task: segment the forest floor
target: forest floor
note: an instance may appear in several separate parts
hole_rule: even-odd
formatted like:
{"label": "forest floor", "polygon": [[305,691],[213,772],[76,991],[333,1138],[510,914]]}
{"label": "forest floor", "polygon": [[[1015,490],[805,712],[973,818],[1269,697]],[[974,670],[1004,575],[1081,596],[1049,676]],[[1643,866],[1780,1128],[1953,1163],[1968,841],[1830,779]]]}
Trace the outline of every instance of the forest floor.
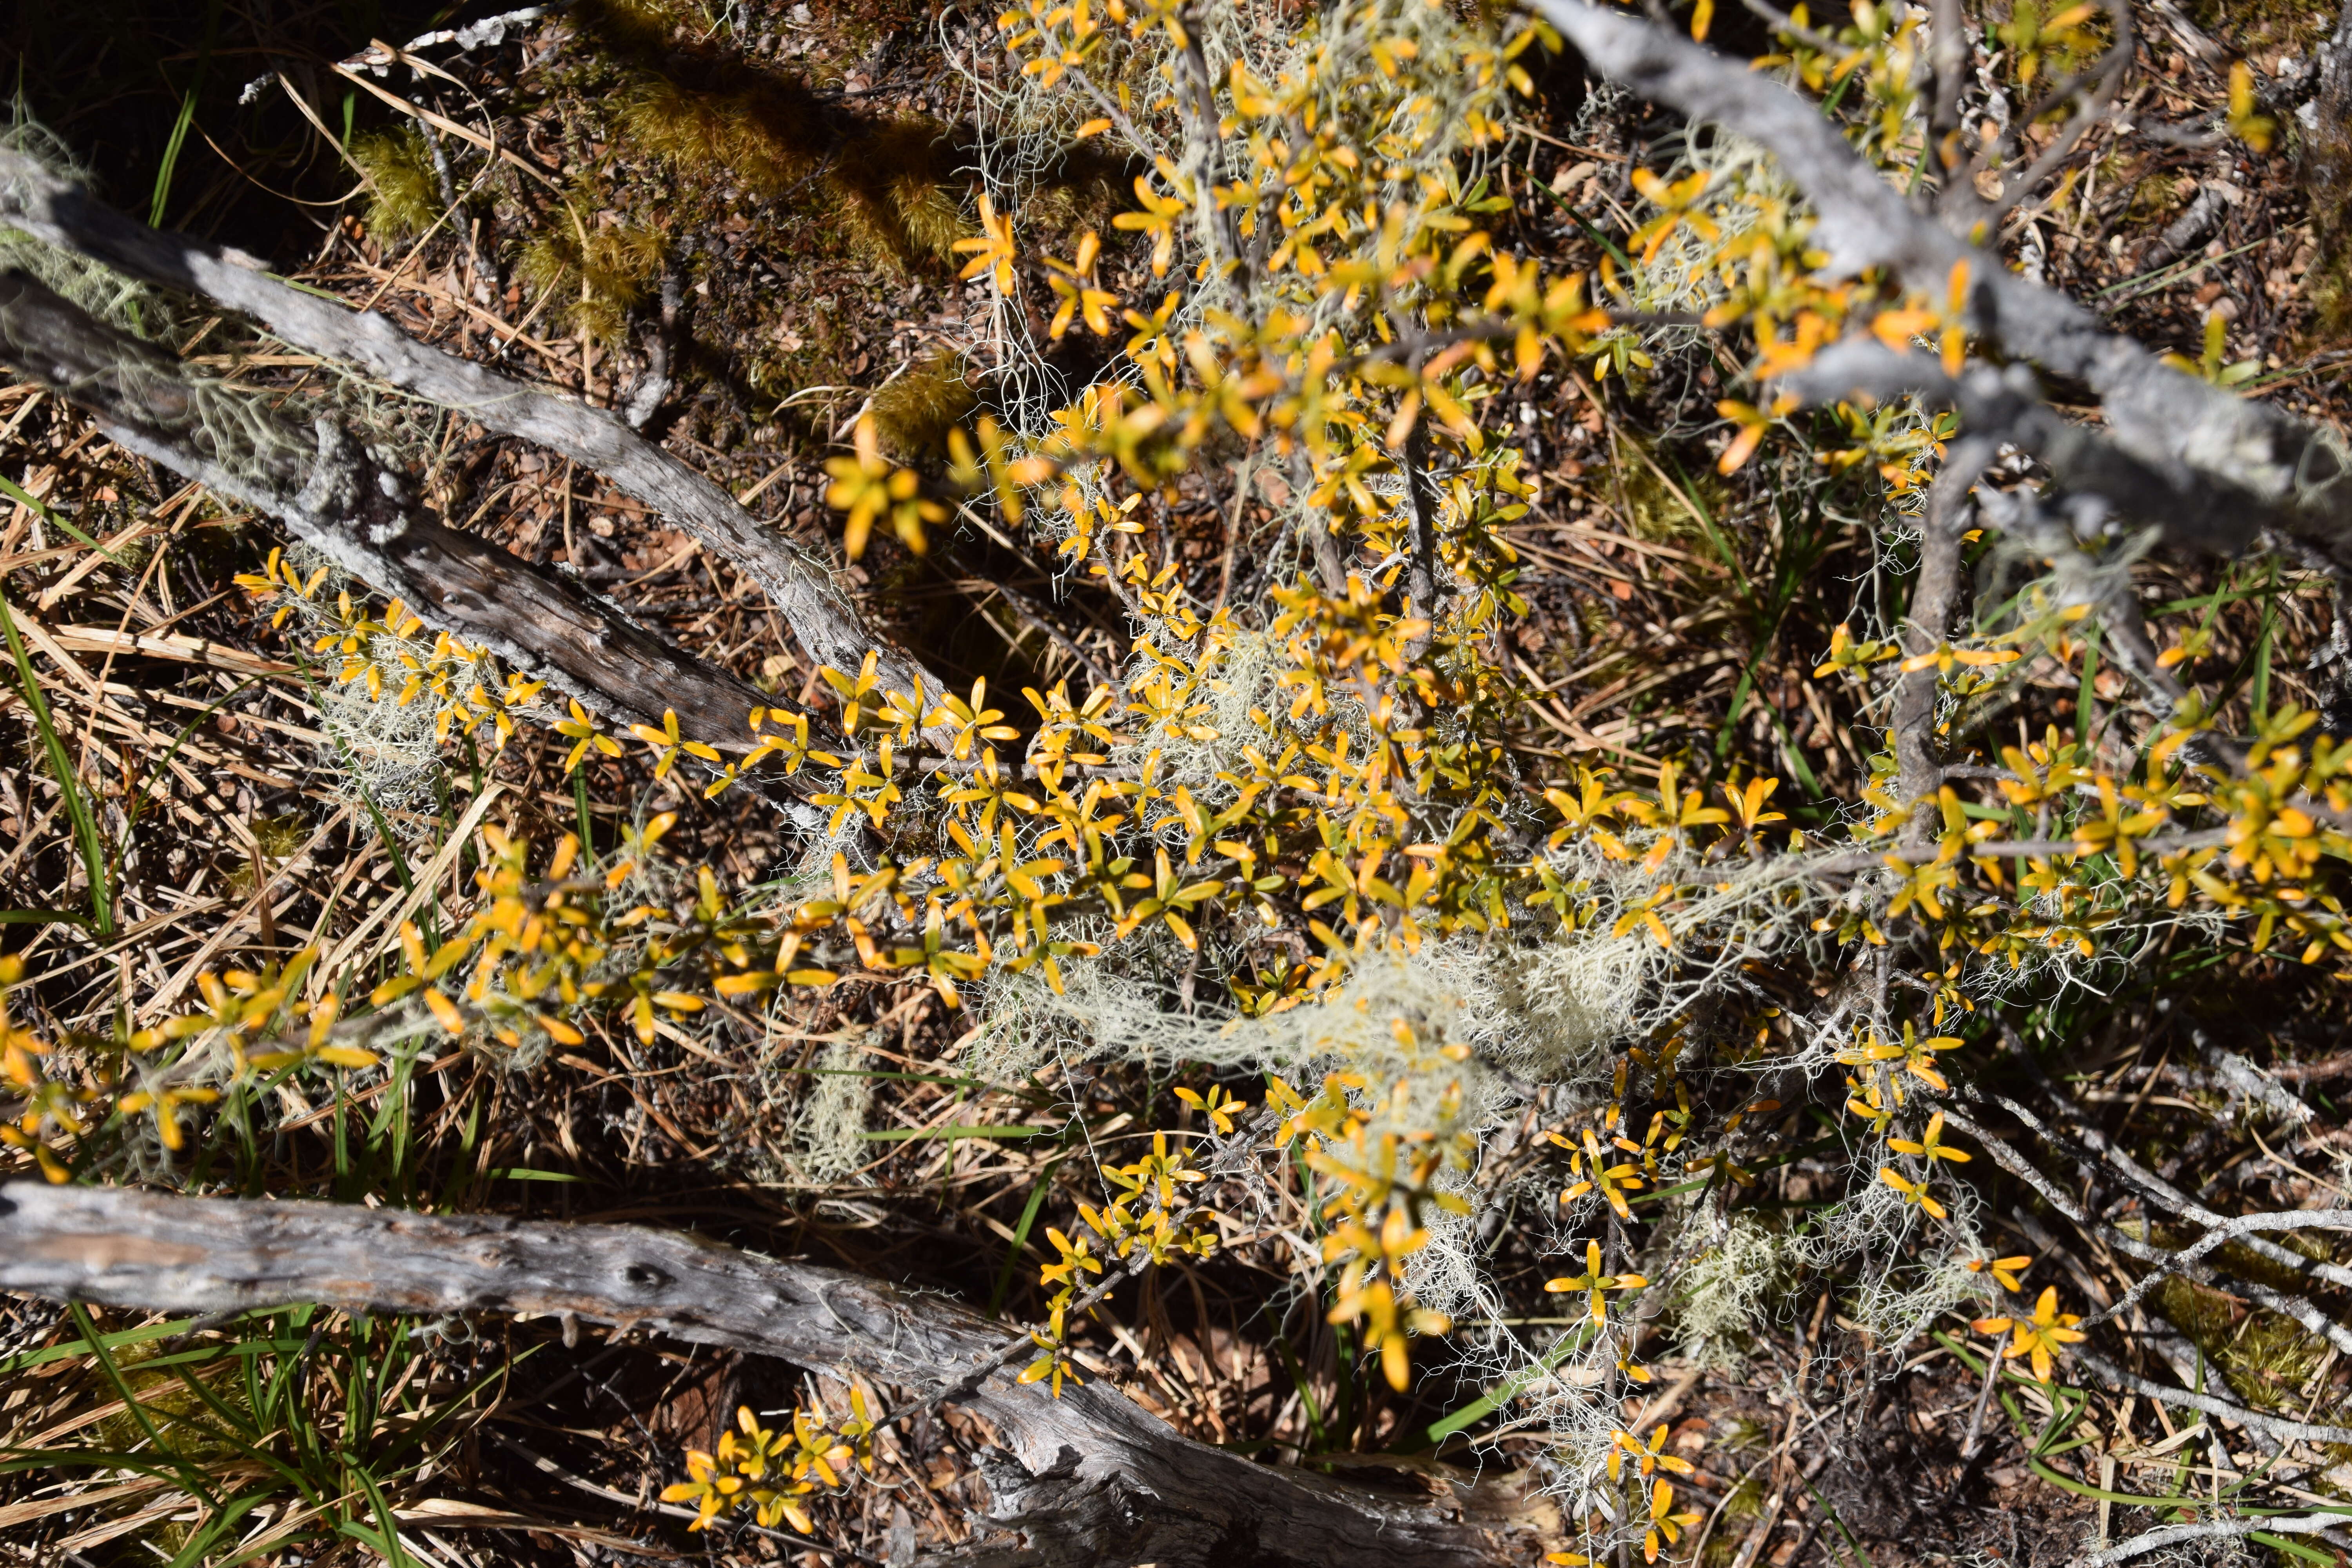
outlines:
{"label": "forest floor", "polygon": [[[876,221],[865,203],[934,157],[961,208],[951,152],[796,180],[677,166],[631,140],[614,106],[641,61],[626,37],[571,20],[534,20],[474,54],[428,48],[437,73],[333,68],[424,18],[387,10],[358,32],[327,6],[264,37],[231,5],[169,178],[157,179],[203,26],[110,0],[70,31],[19,19],[7,34],[30,112],[89,162],[115,204],[244,247],[305,285],[385,312],[408,333],[614,407],[663,381],[647,430],[818,555],[838,559],[823,469],[861,410],[886,414],[901,451],[930,461],[980,374],[990,305],[907,211]],[[321,944],[384,951],[387,903],[430,915],[463,898],[476,823],[547,839],[585,822],[605,845],[656,810],[679,814],[669,846],[750,884],[780,869],[786,846],[753,806],[652,781],[639,759],[592,759],[575,792],[560,737],[528,726],[493,752],[487,731],[422,769],[395,735],[358,768],[385,797],[361,799],[326,733],[321,655],[235,585],[270,549],[269,531],[110,446],[83,416],[26,384],[0,386],[0,574],[47,706],[135,846],[116,870],[122,928],[104,945],[66,923],[7,928],[37,979],[16,1001],[61,1031],[163,1016],[212,967]],[[803,1001],[789,1029],[602,1036],[527,1063],[423,1053],[368,1096],[287,1109],[267,1152],[239,1166],[249,1189],[667,1226],[942,1289],[1018,1320],[1036,1309],[1041,1193],[1084,1192],[1088,1162],[1034,1124],[1076,1109],[1097,1150],[1170,1121],[1163,1076],[1139,1067],[994,1074],[937,994],[843,988]],[[1547,488],[1513,535],[1534,613],[1509,654],[1546,698],[1517,745],[1536,774],[1599,754],[1636,773],[1683,750],[1793,760],[1822,793],[1855,784],[1866,749],[1807,678],[1848,595],[1875,592],[1865,531],[1835,516],[1780,517],[1769,472],[1720,479],[1687,409],[1709,406],[1730,364],[1697,349],[1670,356],[1642,391],[1570,375],[1525,395]],[[1959,1458],[1980,1388],[1981,1340],[1923,1341],[1902,1362],[1816,1350],[1830,1297],[1790,1296],[1736,1369],[1660,1359],[1647,1414],[1696,1465],[1706,1563],[2060,1563],[2095,1529],[2121,1536],[2152,1516],[2079,1494],[2216,1486],[2243,1458],[2127,1400],[2063,1413],[2036,1393],[1994,1404],[1973,1461]],[[436,1563],[902,1559],[908,1545],[959,1539],[979,1480],[954,1458],[985,1440],[965,1416],[910,1432],[893,1483],[815,1510],[824,1551],[775,1533],[694,1536],[649,1504],[743,1405],[775,1411],[808,1397],[785,1368],[635,1341],[567,1356],[557,1323],[481,1323],[365,1374],[403,1380],[458,1434],[426,1463],[316,1412],[347,1446],[383,1450],[387,1503]],[[2146,342],[2196,356],[2214,306],[2259,395],[2343,432],[2352,341],[2323,321],[2315,237],[2291,142],[2265,156],[2203,132],[2239,57],[2291,96],[2333,14],[2204,1],[2149,34],[2121,126],[2096,131],[2091,174],[2011,220],[2010,252]],[[1440,1363],[1403,1396],[1351,1375],[1276,1226],[1234,1227],[1217,1258],[1123,1292],[1081,1361],[1189,1435],[1291,1463],[1423,1465],[1382,1450],[1481,1392]],[[383,396],[381,421],[446,513],[533,560],[564,563],[688,645],[807,708],[828,694],[750,579],[569,464]],[[845,571],[871,613],[950,679],[1010,693],[1117,664],[1126,648],[1118,602],[973,516],[918,558],[886,540]],[[797,82],[830,136],[869,149],[909,124],[954,135],[992,60],[990,28],[894,0],[788,5],[735,4],[688,65]],[[1667,153],[1667,126],[1560,68],[1492,176],[1511,207],[1497,236],[1556,266],[1600,264],[1595,235],[1632,229],[1630,172]],[[82,1432],[136,1446],[110,1369],[68,1350],[96,1326],[130,1378],[164,1349],[229,1345],[204,1326],[9,1301],[0,1321],[0,1444],[19,1456]],[[0,1559],[50,1564],[142,1561],[188,1519],[180,1491],[75,1487],[34,1468],[0,1479]],[[88,901],[87,877],[15,691],[0,694],[0,905],[49,911]],[[394,235],[333,142],[414,137],[419,109],[484,193],[421,235]],[[277,345],[191,321],[182,352],[269,395],[359,404],[379,395]],[[1234,558],[1208,508],[1191,532],[1153,544],[1219,593],[1259,594],[1278,563]],[[1073,167],[1045,249],[1112,210],[1115,171]],[[2074,1070],[2128,1085],[2146,1047],[2114,1029]],[[161,40],[144,77],[104,51],[101,11]],[[1811,1199],[1801,1157],[1768,1173],[1753,1202],[1800,1208]],[[2078,1437],[2062,1489],[2031,1454],[2060,1415]],[[2316,590],[2263,601],[2315,639],[2326,605]],[[2319,1041],[2340,1009],[2318,994],[2284,1032]],[[353,1386],[373,1353],[363,1333],[336,1331]],[[1503,1434],[1482,1462],[1511,1464],[1529,1439]],[[526,170],[476,156],[478,138],[515,153]],[[2184,594],[2213,574],[2175,566]]]}

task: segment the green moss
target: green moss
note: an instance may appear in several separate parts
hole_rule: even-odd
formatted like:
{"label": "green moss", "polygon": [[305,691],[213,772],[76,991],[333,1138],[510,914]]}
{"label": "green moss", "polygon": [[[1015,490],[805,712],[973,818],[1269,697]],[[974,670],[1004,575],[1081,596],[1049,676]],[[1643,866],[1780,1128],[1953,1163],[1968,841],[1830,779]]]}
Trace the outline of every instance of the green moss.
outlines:
{"label": "green moss", "polygon": [[949,129],[935,121],[915,120],[885,126],[844,146],[827,177],[828,187],[842,200],[845,216],[869,251],[910,270],[922,264],[942,265],[954,259],[953,244],[965,234],[961,190],[953,185],[960,157]]}
{"label": "green moss", "polygon": [[[1662,478],[1652,465],[1630,455],[1620,473],[1620,486],[1628,521],[1638,538],[1686,549],[1706,561],[1715,558],[1703,526],[1682,494]],[[1710,468],[1684,481],[1686,491],[1712,515],[1721,516],[1726,500],[1726,491]]]}
{"label": "green moss", "polygon": [[[667,251],[665,237],[651,229],[625,224],[589,230],[583,237],[566,212],[524,243],[516,259],[517,277],[534,294],[554,294],[562,300],[562,317],[574,330],[600,342],[615,342],[625,332],[628,312],[645,300]],[[575,203],[571,211],[583,210],[587,204]]]}
{"label": "green moss", "polygon": [[970,382],[968,363],[961,354],[936,354],[918,363],[873,395],[870,411],[886,451],[903,463],[944,454],[948,433],[970,416],[978,405],[977,395]]}
{"label": "green moss", "polygon": [[2305,184],[2318,255],[2302,282],[2315,316],[2314,348],[2336,343],[2352,335],[2352,189],[2346,177],[2352,174],[2352,136],[2339,128],[2325,128],[2309,151]]}
{"label": "green moss", "polygon": [[1769,1426],[1745,1416],[1737,1416],[1727,1424],[1719,1440],[1720,1446],[1734,1453],[1744,1454],[1760,1453],[1773,1442],[1777,1435]]}
{"label": "green moss", "polygon": [[697,90],[672,77],[649,71],[638,74],[620,97],[619,118],[624,137],[640,153],[663,161],[675,172],[692,177],[719,171],[761,195],[778,195],[816,166],[823,135],[813,106],[803,93]]}
{"label": "green moss", "polygon": [[2196,189],[2196,182],[2167,174],[2157,174],[2138,180],[2133,186],[2124,221],[2133,228],[2156,227],[2168,222],[2185,206]]}
{"label": "green moss", "polygon": [[2284,45],[2301,51],[2318,42],[2330,30],[2336,17],[2336,7],[2326,0],[2190,0],[2188,9],[2194,23],[2227,40],[2233,55],[2255,55],[2258,45]]}
{"label": "green moss", "polygon": [[[2251,1305],[2228,1293],[2176,1277],[2168,1278],[2150,1297],[2155,1309],[2196,1345],[2237,1397],[2253,1407],[2301,1413],[2308,1402],[2306,1388],[2326,1361],[2329,1347],[2289,1317]],[[2234,1276],[2292,1289],[2299,1279],[2292,1270],[2234,1246],[2222,1248],[2217,1260]],[[2169,1237],[2159,1228],[2158,1245],[2180,1245],[2180,1237]]]}
{"label": "green moss", "polygon": [[[908,276],[950,274],[957,260],[952,246],[969,234],[966,136],[957,128],[924,116],[887,121],[866,118],[818,97],[808,82],[692,39],[703,31],[677,0],[583,0],[573,15],[618,79],[615,122],[625,149],[660,163],[678,184],[726,184],[762,198],[821,204],[827,226],[860,257]],[[1048,243],[1072,244],[1080,227],[1106,229],[1125,192],[1124,165],[1089,144],[1069,150],[1024,214],[1024,228]]]}
{"label": "green moss", "polygon": [[440,216],[438,191],[429,147],[420,131],[411,124],[396,130],[354,137],[350,145],[351,159],[368,178],[370,188],[365,226],[380,243],[396,243],[426,231]]}
{"label": "green moss", "polygon": [[[1761,1515],[1766,1505],[1765,1487],[1753,1477],[1739,1481],[1727,1496],[1722,1510],[1722,1524],[1742,1528],[1720,1528],[1711,1533],[1700,1559],[1702,1568],[1726,1568],[1736,1557],[1749,1526]],[[1769,1434],[1759,1447],[1769,1446]]]}
{"label": "green moss", "polygon": [[926,118],[876,122],[842,113],[816,98],[803,82],[707,47],[672,47],[670,13],[644,0],[592,0],[578,12],[586,30],[622,68],[626,84],[619,96],[618,119],[623,139],[634,151],[664,163],[680,179],[706,180],[719,174],[753,195],[772,199],[787,195],[814,176],[864,254],[906,271],[945,264],[964,230],[960,151],[950,127]]}

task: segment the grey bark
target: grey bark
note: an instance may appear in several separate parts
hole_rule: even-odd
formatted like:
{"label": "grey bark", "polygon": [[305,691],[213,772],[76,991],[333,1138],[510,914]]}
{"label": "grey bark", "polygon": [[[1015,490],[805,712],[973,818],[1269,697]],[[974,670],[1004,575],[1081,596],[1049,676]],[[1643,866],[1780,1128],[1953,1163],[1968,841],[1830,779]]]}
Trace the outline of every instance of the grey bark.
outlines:
{"label": "grey bark", "polygon": [[2236,504],[2246,496],[2272,510],[2288,533],[2333,563],[2352,566],[2352,494],[2333,448],[2315,432],[2271,408],[2167,367],[2140,343],[2110,331],[2097,316],[2069,298],[2013,274],[1996,258],[1924,216],[1855,153],[1817,107],[1745,67],[1633,17],[1578,0],[1530,0],[1598,68],[1647,98],[1750,137],[1772,151],[1818,213],[1817,237],[1840,274],[1883,267],[1916,288],[1940,293],[1957,263],[1969,264],[1969,324],[2018,356],[2089,386],[2101,402],[2116,449],[2177,492],[2175,510],[2202,514],[2184,521],[2231,552],[2251,544],[2258,530]]}
{"label": "grey bark", "polygon": [[685,652],[570,578],[432,519],[415,506],[401,476],[380,463],[333,420],[321,417],[309,432],[236,393],[191,374],[176,359],[94,320],[35,279],[0,272],[0,359],[97,416],[110,437],[130,450],[274,517],[343,570],[387,595],[399,595],[425,624],[491,650],[511,669],[547,683],[616,721],[659,725],[667,710],[677,712],[682,735],[739,755],[751,748],[749,711],[768,700],[757,689]]}
{"label": "grey bark", "polygon": [[[829,1268],[760,1258],[681,1236],[627,1226],[530,1223],[302,1202],[213,1200],[19,1182],[0,1187],[0,1289],[142,1309],[221,1312],[293,1302],[425,1315],[474,1311],[568,1315],[911,1386],[948,1379],[994,1351],[1003,1328],[938,1295],[913,1293]],[[993,1427],[1002,1445],[980,1458],[993,1500],[972,1541],[926,1560],[989,1568],[1309,1564],[1349,1568],[1531,1562],[1558,1541],[1559,1515],[1509,1476],[1473,1479],[1437,1466],[1356,1462],[1341,1477],[1265,1466],[1189,1440],[1098,1383],[1066,1388],[1059,1400],[1000,1371],[961,1402]]]}
{"label": "grey bark", "polygon": [[2346,0],[2332,35],[2317,47],[2316,93],[2297,113],[2303,179],[2318,253],[2305,283],[2320,300],[2323,329],[2340,333],[2352,317],[2352,0]]}
{"label": "grey bark", "polygon": [[1810,403],[1829,403],[1853,396],[1882,400],[1916,395],[1933,407],[1956,409],[1969,435],[2015,446],[2043,462],[2065,490],[2079,496],[2095,496],[2118,516],[2161,530],[2169,542],[2189,549],[2231,556],[2246,549],[2263,529],[2292,530],[2297,521],[2293,512],[2235,483],[2200,471],[2168,472],[2095,429],[2065,419],[2041,399],[2031,373],[2021,367],[1972,366],[1953,378],[1928,354],[1890,349],[1874,338],[1854,338],[1833,344],[1780,383],[1780,387]]}
{"label": "grey bark", "polygon": [[[1905,635],[1906,651],[1915,657],[1931,653],[1946,639],[1959,605],[1962,583],[1962,532],[1970,487],[1993,455],[1992,442],[1974,433],[1969,438],[1954,445],[1947,466],[1931,488],[1921,531],[1920,562]],[[1900,675],[1896,688],[1893,727],[1899,768],[1898,784],[1905,801],[1913,803],[1934,795],[1945,778],[1936,738],[1937,674],[1932,665]],[[1906,826],[1905,839],[1915,847],[1927,843],[1933,818],[1919,813]]]}
{"label": "grey bark", "polygon": [[[390,385],[476,420],[488,429],[539,443],[607,478],[759,582],[807,653],[821,663],[854,672],[871,648],[882,656],[877,670],[884,689],[912,691],[921,666],[868,627],[822,566],[748,513],[726,490],[638,434],[616,416],[517,381],[406,337],[383,316],[303,292],[268,275],[257,258],[185,236],[155,231],[94,201],[80,187],[21,153],[0,148],[0,222],[152,284],[203,296],[257,321],[278,338],[307,352],[358,364]],[[941,683],[927,678],[924,690],[939,692]]]}

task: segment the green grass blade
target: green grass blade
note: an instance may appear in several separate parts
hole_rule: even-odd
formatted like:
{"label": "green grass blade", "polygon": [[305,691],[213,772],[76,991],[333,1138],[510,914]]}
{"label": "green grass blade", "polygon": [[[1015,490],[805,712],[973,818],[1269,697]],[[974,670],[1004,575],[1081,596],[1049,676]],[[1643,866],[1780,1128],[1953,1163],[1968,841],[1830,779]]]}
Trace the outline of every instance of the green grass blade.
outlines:
{"label": "green grass blade", "polygon": [[950,1124],[932,1128],[898,1129],[867,1131],[862,1134],[866,1141],[897,1142],[947,1138],[1023,1139],[1057,1134],[1061,1129],[1051,1127],[1015,1125]]}
{"label": "green grass blade", "polygon": [[208,1506],[217,1507],[217,1500],[203,1483],[201,1468],[190,1464],[164,1441],[135,1392],[131,1388],[112,1353],[103,1343],[86,1308],[77,1301],[68,1309],[106,1378],[146,1436],[160,1462],[167,1464],[175,1484],[202,1498]]}
{"label": "green grass blade", "polygon": [[1319,1449],[1328,1447],[1320,1405],[1314,1394],[1308,1380],[1285,1332],[1275,1337],[1274,1344],[1282,1363],[1299,1396],[1316,1447]]}
{"label": "green grass blade", "polygon": [[1536,183],[1533,187],[1576,224],[1588,237],[1603,247],[1620,267],[1630,272],[1633,269],[1633,265],[1624,251],[1613,241],[1558,194],[1540,183]]}
{"label": "green grass blade", "polygon": [[0,594],[0,628],[16,668],[20,688],[36,722],[70,817],[90,886],[93,919],[99,936],[110,937],[114,933],[110,881],[95,818],[54,724],[37,679],[5,595]]}
{"label": "green grass blade", "polygon": [[223,1559],[215,1554],[215,1547],[249,1514],[274,1500],[279,1494],[279,1488],[258,1487],[226,1499],[221,1507],[208,1513],[200,1528],[194,1529],[179,1552],[172,1560],[172,1568],[217,1568],[224,1563],[245,1561],[244,1556]]}
{"label": "green grass blade", "polygon": [[[31,1369],[54,1362],[91,1353],[93,1342],[84,1337],[46,1349],[24,1352],[0,1361],[0,1379],[11,1378]],[[184,1318],[100,1336],[96,1343],[110,1349],[131,1346],[189,1331],[200,1320],[195,1318]]]}
{"label": "green grass blade", "polygon": [[46,523],[58,529],[104,556],[114,564],[127,568],[128,563],[65,518],[56,513],[20,487],[4,477],[0,477],[0,493],[34,511]]}
{"label": "green grass blade", "polygon": [[0,910],[0,925],[40,925],[58,923],[70,923],[89,926],[91,922],[91,916],[70,911],[42,909]]}
{"label": "green grass blade", "polygon": [[148,224],[151,228],[162,229],[175,167],[193,120],[196,99],[194,89],[184,95],[179,113],[164,151],[153,190]]}
{"label": "green grass blade", "polygon": [[1807,1490],[1855,1555],[1861,1568],[1874,1568],[1873,1562],[1864,1546],[1835,1509],[1811,1482],[1805,1482]]}
{"label": "green grass blade", "polygon": [[1589,1321],[1569,1333],[1532,1365],[1509,1377],[1485,1394],[1417,1432],[1409,1432],[1391,1446],[1391,1451],[1409,1452],[1433,1447],[1507,1405],[1520,1391],[1544,1376],[1590,1342],[1595,1328]]}
{"label": "green grass blade", "polygon": [[1700,526],[1712,549],[1726,566],[1732,578],[1736,591],[1743,601],[1753,606],[1756,600],[1753,586],[1728,542],[1698,496],[1696,489],[1679,461],[1670,454],[1661,451],[1659,455],[1674,472],[1677,498]]}
{"label": "green grass blade", "polygon": [[1003,1301],[1035,1221],[1050,1191],[1054,1176],[1065,1156],[1057,1156],[1045,1165],[1034,1184],[1013,1234],[1005,1260],[992,1289],[987,1310],[991,1319],[998,1317]]}

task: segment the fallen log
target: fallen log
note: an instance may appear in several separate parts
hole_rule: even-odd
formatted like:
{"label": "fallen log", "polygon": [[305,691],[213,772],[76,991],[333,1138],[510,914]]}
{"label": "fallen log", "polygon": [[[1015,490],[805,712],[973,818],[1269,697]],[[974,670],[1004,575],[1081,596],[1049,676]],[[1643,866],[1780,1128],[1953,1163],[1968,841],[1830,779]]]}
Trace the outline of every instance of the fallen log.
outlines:
{"label": "fallen log", "polygon": [[[96,416],[116,443],[283,522],[294,535],[380,593],[403,599],[425,625],[490,650],[511,669],[547,683],[618,722],[659,726],[673,710],[683,736],[740,756],[754,744],[748,716],[769,699],[744,680],[685,651],[570,577],[438,521],[413,503],[404,480],[327,416],[309,429],[189,372],[176,359],[91,317],[35,279],[0,273],[0,360]],[[823,813],[794,801],[793,814],[813,827]]]}
{"label": "fallen log", "polygon": [[[832,1268],[759,1257],[682,1235],[631,1226],[438,1215],[311,1202],[239,1201],[15,1182],[0,1188],[0,1289],[139,1309],[226,1312],[293,1302],[423,1316],[486,1311],[540,1314],[638,1330],[913,1388],[950,1380],[995,1350],[1004,1328],[940,1295],[907,1290]],[[1416,1461],[1344,1463],[1340,1474],[1271,1467],[1192,1441],[1100,1383],[1066,1387],[1058,1398],[1003,1369],[957,1402],[993,1427],[1001,1446],[979,1456],[992,1500],[971,1540],[926,1560],[980,1568],[1280,1564],[1410,1567],[1532,1562],[1559,1541],[1558,1511],[1515,1476],[1477,1477]]]}

